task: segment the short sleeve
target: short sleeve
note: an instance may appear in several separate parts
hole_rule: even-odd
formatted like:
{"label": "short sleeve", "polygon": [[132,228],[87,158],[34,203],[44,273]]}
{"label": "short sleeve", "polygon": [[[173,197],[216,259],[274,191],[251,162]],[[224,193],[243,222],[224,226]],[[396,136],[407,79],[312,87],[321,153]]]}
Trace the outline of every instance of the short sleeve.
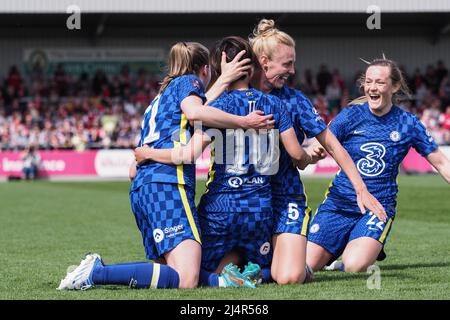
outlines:
{"label": "short sleeve", "polygon": [[279,133],[281,133],[293,127],[292,121],[290,116],[286,109],[282,107],[282,103],[280,99],[279,104],[280,102],[279,113],[279,118],[278,125]]}
{"label": "short sleeve", "polygon": [[435,142],[433,138],[419,119],[414,115],[414,136],[412,145],[415,150],[424,157],[427,156],[438,148],[438,146]]}
{"label": "short sleeve", "polygon": [[300,111],[299,115],[301,126],[301,128],[305,133],[308,138],[312,138],[316,136],[325,130],[327,126],[320,115],[314,107],[310,100],[307,97],[297,94],[297,102],[300,106]]}
{"label": "short sleeve", "polygon": [[213,101],[209,102],[208,103],[209,106],[227,112],[227,105],[226,101],[227,99],[222,98],[224,97],[219,97],[219,98]]}
{"label": "short sleeve", "polygon": [[348,116],[349,110],[349,108],[345,108],[333,119],[329,125],[329,128],[331,132],[335,135],[338,140],[342,143],[347,135],[347,131],[350,127],[350,125],[349,121],[351,121],[351,117]]}
{"label": "short sleeve", "polygon": [[204,104],[206,101],[205,90],[203,84],[200,79],[192,75],[187,76],[182,76],[179,81],[177,89],[178,101],[181,103],[183,100],[191,95],[195,95],[201,98]]}

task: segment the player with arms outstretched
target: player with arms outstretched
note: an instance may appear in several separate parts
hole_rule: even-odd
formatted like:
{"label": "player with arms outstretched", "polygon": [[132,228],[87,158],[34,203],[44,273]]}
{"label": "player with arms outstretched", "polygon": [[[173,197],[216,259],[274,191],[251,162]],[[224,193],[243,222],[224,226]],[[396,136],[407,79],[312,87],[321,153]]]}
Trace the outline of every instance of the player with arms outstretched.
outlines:
{"label": "player with arms outstretched", "polygon": [[404,111],[394,104],[396,95],[400,93],[408,93],[409,91],[399,68],[393,61],[383,58],[371,62],[360,80],[360,84],[364,89],[365,97],[342,111],[330,124],[330,129],[336,136],[353,159],[369,191],[377,197],[387,211],[388,217],[387,221],[383,221],[371,212],[362,216],[355,200],[355,194],[348,177],[344,172],[339,172],[330,185],[324,201],[320,206],[311,224],[307,247],[307,263],[315,270],[320,270],[328,263],[342,255],[342,262],[333,266],[347,272],[365,272],[379,257],[391,229],[396,212],[398,186],[396,181],[399,171],[399,166],[411,147],[424,156],[446,181],[450,184],[450,163],[416,116]]}

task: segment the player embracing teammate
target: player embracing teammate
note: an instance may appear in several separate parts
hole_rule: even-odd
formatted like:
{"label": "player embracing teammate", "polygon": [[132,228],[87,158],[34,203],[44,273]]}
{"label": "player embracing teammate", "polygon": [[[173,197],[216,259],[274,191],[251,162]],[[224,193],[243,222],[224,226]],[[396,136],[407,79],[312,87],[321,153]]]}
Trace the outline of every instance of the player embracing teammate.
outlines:
{"label": "player embracing teammate", "polygon": [[[328,128],[305,95],[286,86],[286,80],[294,73],[295,55],[295,42],[289,35],[275,28],[273,21],[263,19],[254,30],[250,43],[238,37],[227,37],[216,43],[209,61],[207,48],[193,43],[180,43],[172,48],[179,54],[169,65],[174,68],[165,79],[159,94],[145,113],[141,140],[143,147],[136,149],[137,171],[130,192],[130,200],[148,257],[163,263],[135,263],[105,266],[98,255],[88,255],[78,268],[61,281],[60,289],[85,289],[97,284],[128,284],[133,287],[190,288],[198,285],[255,287],[252,280],[260,276],[260,268],[250,262],[241,274],[236,266],[227,264],[236,257],[260,264],[264,281],[274,280],[279,284],[304,283],[312,273],[343,254],[342,271],[362,271],[375,261],[382,249],[395,215],[398,167],[410,148],[414,147],[450,182],[449,162],[417,119],[391,103],[394,94],[406,88],[397,66],[391,60],[381,59],[371,62],[362,81],[367,101],[343,110]],[[312,222],[299,170],[323,157],[325,148],[341,168]],[[195,160],[204,148],[213,141],[213,158],[206,190],[196,211],[194,202],[195,180]],[[280,148],[274,131],[245,133],[225,129],[270,129],[274,127],[279,131]],[[316,138],[320,144],[303,150],[301,146],[305,136]],[[204,91],[211,77],[210,66],[217,78],[206,97]],[[198,119],[209,127],[195,131],[191,123]],[[248,85],[253,72],[255,85],[259,91]],[[221,128],[218,135],[211,134],[209,128]],[[260,151],[265,138],[269,142]],[[225,138],[232,135],[232,144]],[[210,107],[203,105],[208,98]],[[223,277],[217,274],[224,269]]]}

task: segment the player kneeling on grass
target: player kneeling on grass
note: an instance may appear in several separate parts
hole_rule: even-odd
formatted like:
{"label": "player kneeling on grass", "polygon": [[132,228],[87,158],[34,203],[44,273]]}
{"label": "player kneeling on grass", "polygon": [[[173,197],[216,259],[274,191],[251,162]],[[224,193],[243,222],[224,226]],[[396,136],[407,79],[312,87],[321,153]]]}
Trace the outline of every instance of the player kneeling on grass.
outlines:
{"label": "player kneeling on grass", "polygon": [[[264,92],[281,100],[284,111],[288,113],[293,125],[298,143],[302,143],[306,136],[310,138],[315,137],[321,145],[314,146],[305,150],[317,159],[321,159],[325,155],[324,148],[333,157],[352,182],[352,186],[356,191],[357,201],[362,212],[367,208],[381,217],[385,214],[381,205],[367,190],[351,158],[336,138],[329,130],[307,97],[301,92],[287,86],[287,81],[295,72],[295,42],[292,37],[276,28],[273,20],[262,19],[258,24],[249,40],[256,55],[260,66],[260,73],[256,72],[253,78],[254,84]],[[272,207],[274,220],[272,232],[273,256],[270,270],[262,270],[262,274],[270,274],[273,280],[280,285],[291,284],[301,284],[312,280],[312,270],[306,263],[306,251],[307,235],[310,213],[306,196],[298,169],[291,165],[291,158],[285,147],[280,146],[279,169],[271,178]]]}
{"label": "player kneeling on grass", "polygon": [[[94,285],[111,284],[129,285],[135,288],[193,288],[197,286],[200,272],[201,242],[194,200],[195,182],[195,164],[172,163],[166,164],[152,161],[138,165],[130,171],[134,177],[130,191],[130,199],[133,212],[142,236],[147,258],[156,261],[163,261],[167,264],[141,262],[111,265],[104,265],[98,254],[88,254],[78,267],[62,280],[58,289],[88,289]],[[259,112],[237,116],[204,105],[206,99],[213,100],[233,81],[246,73],[248,60],[239,61],[243,51],[233,60],[223,64],[226,69],[205,96],[204,88],[208,85],[211,77],[209,66],[209,51],[201,44],[180,42],[173,46],[169,54],[169,73],[164,79],[159,93],[145,112],[141,135],[140,146],[145,145],[157,149],[177,148],[187,143],[187,136],[194,133],[189,121],[201,121],[207,125],[220,128],[269,129],[273,127],[270,115],[264,116]],[[228,285],[255,287],[232,266],[228,266],[224,271],[224,277],[214,276],[216,283],[229,281]]]}
{"label": "player kneeling on grass", "polygon": [[[264,279],[270,278],[271,243],[273,217],[271,197],[270,176],[276,172],[278,161],[278,141],[274,139],[275,131],[260,135],[254,140],[252,134],[228,130],[217,131],[212,149],[213,157],[207,189],[200,202],[198,210],[203,242],[202,253],[202,269],[212,272],[219,273],[226,264],[220,262],[229,251],[237,250],[249,261],[255,262],[247,265],[243,272],[254,280],[260,272],[256,264],[260,265],[263,271],[261,275]],[[285,111],[280,100],[249,87],[250,75],[230,84],[227,92],[211,103],[211,106],[230,113],[243,116],[255,110],[261,110],[266,114],[273,114],[281,142],[298,167],[303,168],[308,164],[315,162],[318,158],[305,152],[298,142],[289,116]],[[179,161],[191,161],[209,142],[209,138],[202,140],[201,133],[195,134],[186,148],[172,150],[162,159],[161,150],[139,148],[136,153],[140,161],[144,152],[147,158],[160,162],[187,156]],[[258,63],[247,41],[238,37],[229,37],[217,42],[211,54],[211,66],[216,75],[221,73],[220,54],[224,50],[228,60],[234,59],[237,53],[244,49],[254,66]],[[266,161],[254,161],[255,150],[262,150],[265,141]],[[211,285],[212,278],[200,276],[200,283]],[[235,156],[227,163],[229,155]],[[211,132],[206,131],[205,136]]]}
{"label": "player kneeling on grass", "polygon": [[368,267],[384,257],[383,248],[392,226],[396,211],[396,199],[398,190],[397,179],[400,165],[411,147],[417,150],[439,173],[450,184],[450,163],[418,118],[395,105],[395,94],[401,93],[408,94],[409,91],[399,68],[394,62],[383,57],[370,62],[365,74],[360,78],[360,84],[366,95],[344,110],[330,123],[330,129],[346,149],[356,164],[369,191],[382,203],[388,215],[386,222],[381,220],[371,212],[361,215],[356,202],[356,197],[348,178],[342,171],[338,173],[328,189],[326,199],[320,206],[310,225],[307,247],[307,263],[315,270],[320,270],[328,263],[342,256],[342,262],[334,263],[330,269],[339,269],[346,272],[365,272]]}

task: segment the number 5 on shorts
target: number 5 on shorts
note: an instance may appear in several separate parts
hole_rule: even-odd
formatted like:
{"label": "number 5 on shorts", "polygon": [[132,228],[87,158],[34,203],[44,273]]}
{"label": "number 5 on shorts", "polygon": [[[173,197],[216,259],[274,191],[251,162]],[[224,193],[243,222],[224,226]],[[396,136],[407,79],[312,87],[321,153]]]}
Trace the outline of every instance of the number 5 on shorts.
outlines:
{"label": "number 5 on shorts", "polygon": [[298,209],[298,205],[295,203],[289,203],[288,206],[288,217],[293,220],[297,220],[300,216],[300,213]]}

